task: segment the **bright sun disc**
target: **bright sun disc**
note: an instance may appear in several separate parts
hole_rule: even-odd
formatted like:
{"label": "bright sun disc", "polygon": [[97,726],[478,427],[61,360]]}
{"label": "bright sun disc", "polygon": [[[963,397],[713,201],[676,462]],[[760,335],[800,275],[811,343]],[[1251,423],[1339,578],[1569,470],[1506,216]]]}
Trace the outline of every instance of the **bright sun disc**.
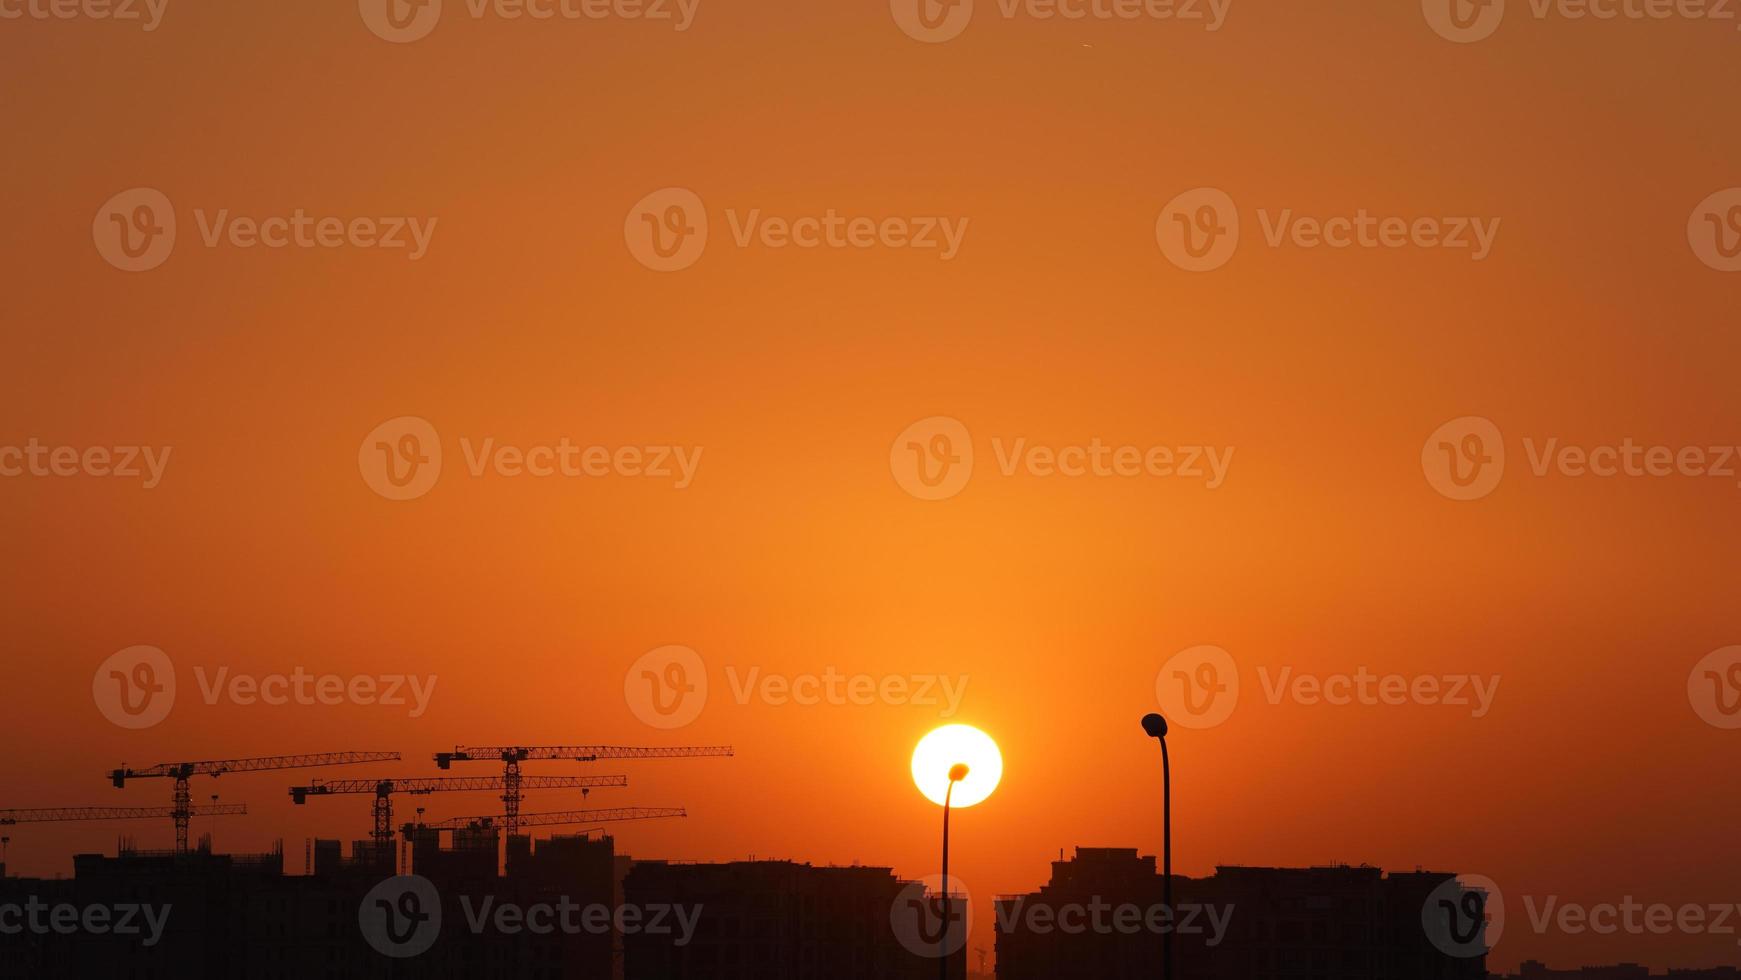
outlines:
{"label": "bright sun disc", "polygon": [[932,802],[942,805],[950,785],[949,772],[956,763],[969,766],[967,777],[955,784],[951,805],[958,808],[973,806],[990,796],[1001,780],[1003,761],[996,743],[985,733],[969,725],[955,724],[935,729],[922,738],[914,750],[911,765],[912,776],[917,787]]}

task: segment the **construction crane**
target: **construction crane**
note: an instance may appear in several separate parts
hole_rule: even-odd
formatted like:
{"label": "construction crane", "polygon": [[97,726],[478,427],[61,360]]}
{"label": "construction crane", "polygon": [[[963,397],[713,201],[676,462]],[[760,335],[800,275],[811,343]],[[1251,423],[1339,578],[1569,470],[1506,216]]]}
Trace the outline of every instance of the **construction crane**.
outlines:
{"label": "construction crane", "polygon": [[[173,807],[118,808],[106,807],[64,807],[33,809],[0,809],[0,825],[9,826],[28,823],[145,819],[173,817],[175,811]],[[210,816],[247,815],[246,804],[223,804],[189,807],[190,816]]]}
{"label": "construction crane", "polygon": [[238,759],[164,763],[142,769],[121,768],[110,771],[109,777],[114,787],[123,788],[128,779],[153,778],[168,778],[175,781],[170,815],[174,821],[176,836],[176,854],[187,854],[189,822],[195,812],[188,783],[191,777],[197,775],[217,776],[232,773],[344,765],[381,761],[398,761],[400,757],[397,752],[338,752]]}
{"label": "construction crane", "polygon": [[[519,814],[518,818],[521,826],[547,826],[600,823],[631,820],[682,817],[687,817],[685,808],[663,808],[632,807]],[[448,830],[492,827],[498,819],[505,821],[505,816],[455,817],[438,823],[423,825],[425,829]],[[407,825],[406,830],[410,831],[413,826]]]}
{"label": "construction crane", "polygon": [[[0,827],[36,823],[146,819],[158,819],[175,816],[174,807],[119,808],[94,806],[27,809],[0,809]],[[189,807],[190,816],[208,816],[247,815],[246,804],[237,804]]]}
{"label": "construction crane", "polygon": [[[303,805],[309,796],[349,794],[374,794],[372,838],[381,846],[390,847],[393,839],[391,798],[394,793],[421,795],[441,792],[502,790],[505,786],[505,777],[419,777],[414,778],[317,780],[308,785],[291,787],[289,791],[294,804]],[[585,795],[593,788],[618,788],[627,786],[627,777],[620,775],[599,776],[523,776],[521,787],[529,789],[580,788]]]}
{"label": "construction crane", "polygon": [[734,750],[729,746],[689,747],[642,747],[591,745],[560,745],[556,746],[457,746],[453,752],[435,753],[437,767],[446,771],[454,761],[497,761],[503,764],[503,826],[509,835],[517,834],[520,826],[521,783],[521,763],[528,761],[563,760],[590,762],[605,759],[641,760],[698,757],[731,757]]}

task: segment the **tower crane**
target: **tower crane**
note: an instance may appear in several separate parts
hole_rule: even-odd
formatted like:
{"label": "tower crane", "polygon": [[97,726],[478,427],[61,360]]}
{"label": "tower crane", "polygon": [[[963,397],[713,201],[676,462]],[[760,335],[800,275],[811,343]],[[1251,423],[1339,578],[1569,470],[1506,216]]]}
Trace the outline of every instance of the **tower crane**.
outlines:
{"label": "tower crane", "polygon": [[[29,809],[0,809],[0,826],[12,826],[20,824],[83,821],[99,821],[166,818],[176,815],[173,807],[116,808],[112,807],[62,807]],[[189,807],[189,816],[210,816],[247,815],[246,804],[233,803]]]}
{"label": "tower crane", "polygon": [[458,746],[451,752],[435,753],[437,767],[446,771],[453,762],[474,761],[499,761],[503,766],[503,796],[504,812],[501,819],[507,834],[512,835],[519,831],[522,777],[520,766],[525,761],[566,760],[589,762],[605,759],[641,760],[698,757],[729,757],[734,754],[731,746],[677,747],[646,747],[591,745],[555,745],[551,746]]}
{"label": "tower crane", "polygon": [[143,769],[118,768],[108,773],[113,786],[123,788],[128,779],[153,778],[168,778],[174,780],[174,790],[169,814],[174,822],[176,837],[176,854],[187,853],[189,823],[196,810],[191,803],[189,780],[196,775],[219,776],[228,773],[331,766],[380,761],[398,761],[400,757],[397,752],[337,752],[267,757],[163,763]]}
{"label": "tower crane", "polygon": [[[0,809],[0,825],[7,826],[30,823],[81,821],[99,821],[162,818],[174,816],[174,807],[144,807],[126,808],[104,807],[64,807],[31,809]],[[190,816],[208,816],[247,815],[246,804],[218,804],[207,806],[193,806],[189,808]]]}
{"label": "tower crane", "polygon": [[[294,786],[288,789],[294,804],[303,805],[309,796],[349,794],[374,794],[372,839],[381,847],[392,847],[392,797],[394,793],[422,795],[440,792],[503,790],[505,777],[486,777],[458,777],[316,780],[305,786]],[[627,777],[620,775],[598,776],[528,776],[522,778],[522,788],[537,789],[578,788],[586,795],[594,788],[618,788],[627,786]]]}

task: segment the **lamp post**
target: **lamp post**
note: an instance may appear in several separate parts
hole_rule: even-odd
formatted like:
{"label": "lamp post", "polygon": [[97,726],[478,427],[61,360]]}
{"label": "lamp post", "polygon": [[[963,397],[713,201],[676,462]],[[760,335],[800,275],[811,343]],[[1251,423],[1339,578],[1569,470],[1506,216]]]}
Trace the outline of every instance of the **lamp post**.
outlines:
{"label": "lamp post", "polygon": [[949,874],[949,823],[953,807],[971,807],[983,801],[992,794],[1001,779],[1003,760],[995,742],[982,731],[969,725],[955,724],[935,729],[920,740],[913,753],[911,771],[916,786],[927,799],[943,807],[942,896],[940,908],[943,917],[937,946],[941,978],[948,980],[951,957],[949,941],[952,912],[951,881]]}
{"label": "lamp post", "polygon": [[1145,733],[1159,741],[1162,750],[1163,770],[1163,902],[1169,918],[1167,930],[1163,934],[1163,980],[1171,980],[1174,974],[1173,946],[1174,916],[1172,888],[1171,824],[1170,809],[1170,760],[1166,738],[1168,726],[1163,716],[1157,713],[1149,713],[1142,718],[1142,726]]}
{"label": "lamp post", "polygon": [[948,869],[949,853],[949,817],[955,784],[966,778],[970,768],[965,764],[956,762],[948,772],[949,782],[943,806],[942,885],[941,927],[939,943],[940,961],[940,980],[949,980],[949,960],[948,937],[951,918],[950,882]]}

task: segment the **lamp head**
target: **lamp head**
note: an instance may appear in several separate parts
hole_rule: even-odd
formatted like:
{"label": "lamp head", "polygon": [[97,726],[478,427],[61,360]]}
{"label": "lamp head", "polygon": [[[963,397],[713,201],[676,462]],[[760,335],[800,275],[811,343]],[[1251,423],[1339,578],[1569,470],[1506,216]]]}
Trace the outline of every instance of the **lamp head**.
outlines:
{"label": "lamp head", "polygon": [[1157,713],[1151,713],[1144,716],[1142,720],[1142,726],[1146,734],[1157,739],[1163,739],[1168,732],[1168,725],[1163,716]]}
{"label": "lamp head", "polygon": [[950,768],[948,775],[951,783],[959,782],[965,779],[969,772],[969,767],[964,763],[957,763]]}

